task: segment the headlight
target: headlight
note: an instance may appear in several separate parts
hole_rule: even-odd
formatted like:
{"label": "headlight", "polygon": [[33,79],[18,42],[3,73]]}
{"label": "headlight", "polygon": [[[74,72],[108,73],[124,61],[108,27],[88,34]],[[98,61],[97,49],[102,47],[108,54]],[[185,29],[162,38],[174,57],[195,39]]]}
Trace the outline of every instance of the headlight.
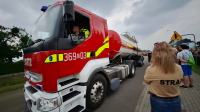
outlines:
{"label": "headlight", "polygon": [[40,98],[38,101],[38,105],[37,106],[38,110],[43,111],[50,111],[55,109],[61,105],[61,101],[57,98],[49,99]]}
{"label": "headlight", "polygon": [[24,74],[25,72],[25,77],[28,79],[30,79],[30,75],[29,71],[25,71]]}
{"label": "headlight", "polygon": [[36,73],[28,71],[25,72],[25,77],[29,78],[31,81],[37,83],[38,82],[42,82],[43,78],[41,74]]}

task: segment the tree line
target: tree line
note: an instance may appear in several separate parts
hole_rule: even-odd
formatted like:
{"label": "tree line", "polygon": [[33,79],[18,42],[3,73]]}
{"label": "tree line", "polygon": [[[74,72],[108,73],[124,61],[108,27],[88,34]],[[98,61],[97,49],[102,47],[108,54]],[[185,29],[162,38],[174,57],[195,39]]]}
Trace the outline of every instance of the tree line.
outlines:
{"label": "tree line", "polygon": [[30,36],[24,29],[17,27],[14,26],[12,27],[11,28],[0,25],[0,68],[1,66],[0,74],[3,74],[15,72],[15,71],[18,72],[22,70],[23,70],[23,63],[22,60],[20,64],[18,63],[15,67],[16,62],[13,60],[22,56],[22,54],[21,50],[25,47],[26,47],[28,41]]}

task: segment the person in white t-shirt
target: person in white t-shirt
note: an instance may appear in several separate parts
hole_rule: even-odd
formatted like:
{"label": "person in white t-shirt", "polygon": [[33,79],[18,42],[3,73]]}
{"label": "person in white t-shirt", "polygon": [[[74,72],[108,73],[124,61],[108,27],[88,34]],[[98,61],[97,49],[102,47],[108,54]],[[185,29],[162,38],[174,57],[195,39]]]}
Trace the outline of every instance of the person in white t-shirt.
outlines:
{"label": "person in white t-shirt", "polygon": [[189,66],[188,61],[190,57],[190,56],[194,56],[192,54],[188,49],[189,47],[186,45],[181,45],[182,51],[177,54],[177,59],[181,61],[180,62],[184,75],[184,77],[183,81],[184,85],[182,87],[186,88],[189,87],[193,87],[192,74],[192,69],[190,65]]}

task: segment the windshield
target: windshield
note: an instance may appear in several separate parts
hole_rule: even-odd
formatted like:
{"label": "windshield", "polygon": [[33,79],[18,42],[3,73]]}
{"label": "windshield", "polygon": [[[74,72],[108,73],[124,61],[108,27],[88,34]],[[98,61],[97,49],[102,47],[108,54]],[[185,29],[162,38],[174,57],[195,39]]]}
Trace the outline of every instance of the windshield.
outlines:
{"label": "windshield", "polygon": [[62,13],[61,8],[62,10],[62,5],[58,5],[51,7],[40,17],[39,18],[36,22],[33,28],[32,35],[32,41],[34,41],[40,39],[44,40],[45,39],[50,37],[54,35],[55,29],[57,24],[59,20],[62,20],[60,19],[59,19],[62,14],[61,11]]}

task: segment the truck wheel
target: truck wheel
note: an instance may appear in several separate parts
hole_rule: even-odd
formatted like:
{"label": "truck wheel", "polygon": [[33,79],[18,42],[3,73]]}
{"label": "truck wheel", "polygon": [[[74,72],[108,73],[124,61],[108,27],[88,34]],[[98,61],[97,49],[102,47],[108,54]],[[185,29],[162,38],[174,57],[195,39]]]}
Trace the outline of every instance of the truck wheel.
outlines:
{"label": "truck wheel", "polygon": [[95,110],[97,108],[102,104],[106,95],[107,91],[107,81],[104,76],[100,74],[96,74],[96,75],[90,82],[88,87],[87,88],[86,99],[86,103],[87,109]]}
{"label": "truck wheel", "polygon": [[132,60],[124,60],[123,63],[128,65],[129,67],[129,71],[128,78],[131,78],[135,76],[136,66],[135,67],[135,62]]}
{"label": "truck wheel", "polygon": [[129,77],[130,78],[131,78],[135,76],[136,67],[135,66],[133,62],[130,64],[129,72],[130,70]]}

